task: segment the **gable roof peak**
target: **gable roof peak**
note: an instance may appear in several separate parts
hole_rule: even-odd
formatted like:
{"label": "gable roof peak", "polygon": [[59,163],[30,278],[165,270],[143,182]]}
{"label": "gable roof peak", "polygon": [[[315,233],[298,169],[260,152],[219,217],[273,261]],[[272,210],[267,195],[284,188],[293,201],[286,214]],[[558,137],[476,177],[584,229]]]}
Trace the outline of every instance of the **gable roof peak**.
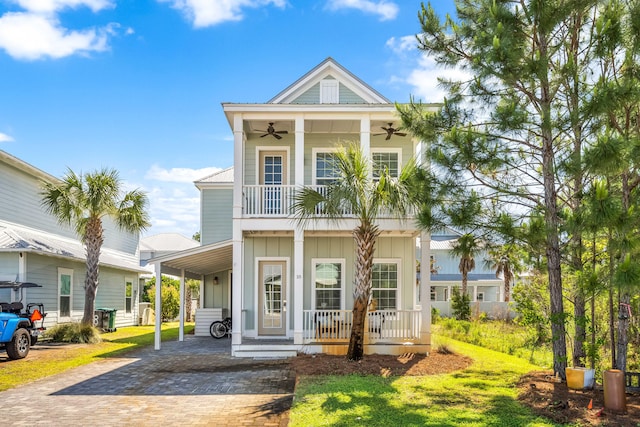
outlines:
{"label": "gable roof peak", "polygon": [[372,104],[390,104],[392,102],[378,92],[335,60],[333,57],[329,56],[316,66],[278,94],[267,102],[269,104],[286,104],[290,103],[307,90],[329,75],[361,97],[365,103]]}

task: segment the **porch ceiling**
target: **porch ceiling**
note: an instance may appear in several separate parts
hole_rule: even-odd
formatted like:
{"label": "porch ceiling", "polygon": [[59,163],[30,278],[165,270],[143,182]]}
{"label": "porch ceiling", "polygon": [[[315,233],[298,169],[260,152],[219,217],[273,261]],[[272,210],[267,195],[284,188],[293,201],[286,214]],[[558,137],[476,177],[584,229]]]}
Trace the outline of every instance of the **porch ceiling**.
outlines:
{"label": "porch ceiling", "polygon": [[[316,133],[325,134],[338,133],[359,134],[361,130],[359,120],[314,119],[307,119],[304,123],[304,131],[308,134]],[[274,122],[274,128],[278,131],[286,131],[290,134],[295,133],[295,123],[293,120],[281,119],[279,121],[277,116],[272,120],[247,120],[245,123],[245,132],[253,134],[264,134],[270,122]],[[390,122],[394,124],[396,128],[401,126],[400,120],[391,116],[387,119],[383,120],[371,120],[371,131],[373,135],[386,134],[382,127],[387,127]]]}
{"label": "porch ceiling", "polygon": [[224,270],[231,269],[232,265],[232,241],[222,242],[193,248],[149,260],[149,264],[160,263],[162,272],[168,274],[176,274],[183,270],[192,274],[199,275],[205,275],[210,274]]}

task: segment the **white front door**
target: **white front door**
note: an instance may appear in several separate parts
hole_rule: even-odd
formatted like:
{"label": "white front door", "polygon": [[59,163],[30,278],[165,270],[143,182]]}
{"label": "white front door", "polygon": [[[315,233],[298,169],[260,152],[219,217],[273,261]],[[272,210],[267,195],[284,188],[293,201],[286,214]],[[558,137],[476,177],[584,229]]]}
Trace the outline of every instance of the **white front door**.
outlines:
{"label": "white front door", "polygon": [[286,336],[286,284],[285,280],[286,276],[286,265],[285,261],[259,261],[259,286],[258,333],[262,336]]}

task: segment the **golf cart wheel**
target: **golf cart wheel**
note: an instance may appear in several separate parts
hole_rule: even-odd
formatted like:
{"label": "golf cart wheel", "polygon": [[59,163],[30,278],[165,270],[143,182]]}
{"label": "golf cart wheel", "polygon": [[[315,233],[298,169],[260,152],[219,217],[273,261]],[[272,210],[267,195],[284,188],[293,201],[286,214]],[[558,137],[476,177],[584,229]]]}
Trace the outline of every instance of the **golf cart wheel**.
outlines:
{"label": "golf cart wheel", "polygon": [[31,337],[26,329],[20,327],[14,334],[11,341],[7,344],[6,349],[7,354],[10,359],[14,360],[21,359],[27,356],[29,352],[30,348]]}
{"label": "golf cart wheel", "polygon": [[30,336],[30,345],[31,347],[35,346],[38,340],[38,336]]}

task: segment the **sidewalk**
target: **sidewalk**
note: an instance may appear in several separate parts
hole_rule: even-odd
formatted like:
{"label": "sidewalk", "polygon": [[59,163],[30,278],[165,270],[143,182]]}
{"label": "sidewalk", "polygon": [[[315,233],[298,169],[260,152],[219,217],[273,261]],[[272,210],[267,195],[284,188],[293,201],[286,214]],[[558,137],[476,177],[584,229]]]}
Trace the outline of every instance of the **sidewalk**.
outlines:
{"label": "sidewalk", "polygon": [[260,360],[231,358],[229,339],[215,340],[208,337],[186,336],[184,342],[163,342],[160,352],[149,348],[127,354],[123,357],[106,359],[0,393],[0,410],[13,426],[45,425],[50,426],[95,426],[99,425],[120,426],[155,426],[164,424],[186,426],[286,426],[296,378],[285,360]]}

